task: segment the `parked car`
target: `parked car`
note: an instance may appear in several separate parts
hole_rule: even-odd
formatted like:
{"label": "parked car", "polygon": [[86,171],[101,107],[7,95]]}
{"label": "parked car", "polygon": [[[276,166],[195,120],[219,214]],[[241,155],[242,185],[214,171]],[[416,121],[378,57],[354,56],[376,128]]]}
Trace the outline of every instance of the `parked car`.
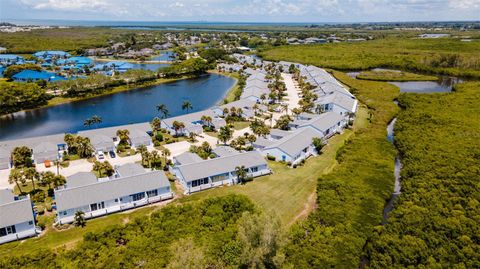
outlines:
{"label": "parked car", "polygon": [[104,151],[100,151],[97,153],[97,157],[99,160],[103,160],[105,157],[104,153],[102,152]]}
{"label": "parked car", "polygon": [[111,158],[115,158],[116,156],[115,152],[113,151],[109,151],[109,154]]}

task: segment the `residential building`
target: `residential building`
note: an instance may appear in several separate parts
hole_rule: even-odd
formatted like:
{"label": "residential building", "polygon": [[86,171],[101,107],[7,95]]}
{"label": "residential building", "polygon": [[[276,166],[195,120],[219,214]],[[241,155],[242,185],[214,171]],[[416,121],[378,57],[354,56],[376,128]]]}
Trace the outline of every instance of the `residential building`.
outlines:
{"label": "residential building", "polygon": [[15,197],[11,189],[4,189],[0,191],[0,244],[25,238],[35,236],[37,233],[35,226],[35,218],[32,207],[32,203],[29,196],[23,197]]}
{"label": "residential building", "polygon": [[[120,169],[124,173],[118,173],[114,178],[105,180],[93,180],[92,175],[75,175],[68,178],[66,186],[55,190],[55,199],[57,211],[57,217],[56,221],[61,224],[73,222],[76,212],[81,211],[86,219],[100,216],[138,207],[168,199],[173,198],[173,194],[170,189],[170,184],[166,176],[163,171],[140,171],[141,167],[131,168],[132,163],[128,168],[123,169],[117,168],[117,172]],[[85,178],[81,181],[79,178]],[[132,173],[131,170],[136,171]]]}
{"label": "residential building", "polygon": [[333,135],[338,132],[342,132],[343,128],[347,123],[345,117],[341,115],[334,112],[328,112],[321,114],[314,118],[310,120],[302,122],[296,128],[304,128],[308,127],[312,128],[321,133],[321,137],[327,138]]}
{"label": "residential building", "polygon": [[55,144],[47,141],[43,142],[39,143],[41,144],[36,145],[32,148],[33,156],[32,154],[33,159],[37,164],[44,163],[44,162],[49,161],[53,162],[59,159],[59,149],[58,145]]}
{"label": "residential building", "polygon": [[11,162],[10,157],[10,152],[3,148],[0,148],[0,170],[5,169],[9,169],[10,167]]}
{"label": "residential building", "polygon": [[236,167],[240,167],[244,166],[248,176],[251,177],[256,177],[268,174],[272,173],[271,172],[263,156],[259,153],[255,151],[248,152],[225,156],[193,163],[175,166],[171,170],[179,180],[183,186],[186,194],[187,194],[214,187],[226,185],[232,185],[238,183],[238,178],[235,172]]}
{"label": "residential building", "polygon": [[17,55],[11,54],[0,54],[0,65],[9,66],[9,65],[24,64],[25,62],[23,57]]}
{"label": "residential building", "polygon": [[324,135],[312,128],[303,128],[294,131],[290,135],[286,136],[271,144],[259,150],[265,156],[270,156],[274,157],[278,161],[283,161],[289,163],[293,165],[297,164],[303,160],[316,153],[312,143],[314,137],[320,138]]}

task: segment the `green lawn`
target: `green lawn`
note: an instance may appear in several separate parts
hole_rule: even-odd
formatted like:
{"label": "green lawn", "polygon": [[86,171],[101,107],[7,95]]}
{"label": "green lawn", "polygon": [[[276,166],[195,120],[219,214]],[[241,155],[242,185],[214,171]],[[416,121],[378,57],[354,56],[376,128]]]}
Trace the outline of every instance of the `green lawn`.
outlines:
{"label": "green lawn", "polygon": [[250,127],[250,122],[248,121],[241,121],[239,122],[234,122],[233,124],[233,128],[236,130],[240,130],[248,127],[249,125]]}
{"label": "green lawn", "polygon": [[[283,164],[276,162],[269,162],[269,166],[272,170],[274,174],[254,179],[253,182],[243,185],[237,185],[228,187],[213,189],[197,193],[180,200],[181,202],[202,200],[211,197],[224,195],[233,193],[246,195],[262,208],[279,216],[283,224],[288,226],[299,217],[306,216],[308,212],[313,206],[315,202],[314,195],[318,178],[321,175],[329,172],[336,164],[335,157],[338,149],[342,147],[347,139],[353,135],[353,130],[346,130],[343,134],[335,136],[329,140],[328,145],[324,147],[322,155],[308,159],[304,166],[297,167],[296,169],[290,168]],[[368,125],[366,108],[361,107],[354,125],[355,129],[365,128]]]}

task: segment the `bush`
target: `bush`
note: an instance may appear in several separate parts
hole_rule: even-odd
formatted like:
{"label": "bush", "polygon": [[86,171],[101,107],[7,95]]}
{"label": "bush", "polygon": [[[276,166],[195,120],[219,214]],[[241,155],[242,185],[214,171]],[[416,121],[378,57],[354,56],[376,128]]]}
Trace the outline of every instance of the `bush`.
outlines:
{"label": "bush", "polygon": [[267,155],[267,159],[271,161],[275,161],[277,159],[273,156],[269,155]]}
{"label": "bush", "polygon": [[162,134],[161,133],[157,133],[155,136],[155,140],[159,142],[162,142],[163,140],[164,139]]}
{"label": "bush", "polygon": [[45,210],[45,208],[43,206],[39,205],[36,207],[36,210],[37,214],[42,215],[44,214]]}
{"label": "bush", "polygon": [[32,195],[32,201],[35,202],[44,202],[45,200],[45,192],[41,191],[38,191]]}
{"label": "bush", "polygon": [[156,140],[154,142],[154,146],[157,147],[161,146],[161,142],[160,142]]}

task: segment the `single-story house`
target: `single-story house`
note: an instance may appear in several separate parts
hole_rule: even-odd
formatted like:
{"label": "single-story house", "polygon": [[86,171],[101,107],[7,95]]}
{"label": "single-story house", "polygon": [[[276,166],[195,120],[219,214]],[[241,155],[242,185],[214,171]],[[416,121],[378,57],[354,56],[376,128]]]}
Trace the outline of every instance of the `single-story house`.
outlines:
{"label": "single-story house", "polygon": [[269,138],[273,140],[278,140],[282,138],[291,134],[292,134],[292,131],[283,130],[279,129],[271,129],[269,134]]}
{"label": "single-story house", "polygon": [[46,59],[59,58],[67,58],[71,56],[70,54],[64,51],[40,51],[35,53],[32,55],[38,58],[46,60]]}
{"label": "single-story house", "polygon": [[174,166],[171,170],[173,174],[177,177],[184,188],[186,194],[187,194],[214,187],[225,185],[232,185],[238,183],[238,178],[235,172],[236,167],[244,166],[248,176],[252,177],[256,177],[272,173],[271,172],[263,156],[254,150],[249,152],[241,153],[202,161],[183,165]]}
{"label": "single-story house", "polygon": [[226,122],[215,115],[214,111],[210,109],[207,110],[205,110],[187,114],[174,117],[170,118],[163,119],[161,123],[161,127],[167,130],[170,134],[175,134],[176,132],[173,125],[174,121],[181,122],[185,125],[185,128],[181,130],[177,130],[177,132],[180,136],[180,134],[189,135],[190,133],[194,133],[199,134],[203,132],[203,126],[208,124],[202,121],[202,116],[208,116],[212,118],[212,124],[215,129],[219,128],[226,125]]}
{"label": "single-story house", "polygon": [[137,163],[129,163],[115,167],[115,172],[116,172],[115,176],[116,178],[133,176],[136,175],[142,174],[146,172],[145,168],[141,165]]}
{"label": "single-story house", "polygon": [[152,140],[149,134],[143,130],[135,129],[133,129],[133,128],[129,130],[129,138],[131,146],[136,147],[138,147],[142,145],[146,146],[150,146],[152,144]]}
{"label": "single-story house", "polygon": [[261,150],[262,155],[267,156],[273,156],[278,161],[284,161],[293,165],[298,163],[312,155],[316,153],[312,143],[313,138],[316,137],[320,138],[324,135],[312,128],[303,128],[294,131],[293,133],[262,149]]}
{"label": "single-story house", "polygon": [[33,152],[33,160],[38,164],[43,163],[48,160],[53,162],[57,160],[59,156],[59,152],[58,145],[55,144],[50,142],[41,142],[41,143],[37,145],[32,148]]}
{"label": "single-story house", "polygon": [[253,148],[259,150],[257,149],[262,149],[271,145],[275,143],[275,142],[262,137],[257,137],[255,142],[252,143]]}
{"label": "single-story house", "polygon": [[231,147],[227,146],[219,146],[212,150],[212,153],[216,155],[218,157],[222,157],[234,155],[239,154],[240,152]]}
{"label": "single-story house", "polygon": [[101,134],[95,134],[97,135],[87,136],[90,140],[91,144],[97,153],[101,151],[105,152],[114,151],[116,147],[112,138],[108,136]]}
{"label": "single-story house", "polygon": [[321,114],[317,117],[305,122],[301,124],[298,128],[310,127],[316,130],[322,134],[322,137],[328,138],[338,132],[342,132],[343,128],[347,123],[345,117],[341,115],[334,112],[328,112]]}
{"label": "single-story house", "polygon": [[2,189],[0,192],[0,244],[25,238],[34,236],[37,234],[35,226],[35,218],[32,207],[32,203],[29,196],[23,197],[15,197],[11,189]]}
{"label": "single-story house", "polygon": [[74,217],[76,212],[81,211],[85,213],[84,217],[88,219],[149,204],[172,198],[173,194],[170,189],[170,184],[166,176],[163,171],[150,171],[145,173],[105,180],[92,182],[86,182],[85,184],[72,187],[68,187],[68,179],[66,187],[55,190],[55,199],[57,210],[57,217],[56,221],[61,224],[74,222]]}
{"label": "single-story house", "polygon": [[357,99],[353,96],[349,96],[338,92],[334,92],[334,93],[321,97],[315,101],[316,105],[320,106],[321,110],[325,112],[331,111],[339,114],[345,116],[349,115],[349,113],[355,114],[357,110],[358,103]]}
{"label": "single-story house", "polygon": [[189,152],[185,152],[181,154],[173,157],[173,162],[175,166],[189,164],[203,161],[203,159],[199,157],[196,153]]}

